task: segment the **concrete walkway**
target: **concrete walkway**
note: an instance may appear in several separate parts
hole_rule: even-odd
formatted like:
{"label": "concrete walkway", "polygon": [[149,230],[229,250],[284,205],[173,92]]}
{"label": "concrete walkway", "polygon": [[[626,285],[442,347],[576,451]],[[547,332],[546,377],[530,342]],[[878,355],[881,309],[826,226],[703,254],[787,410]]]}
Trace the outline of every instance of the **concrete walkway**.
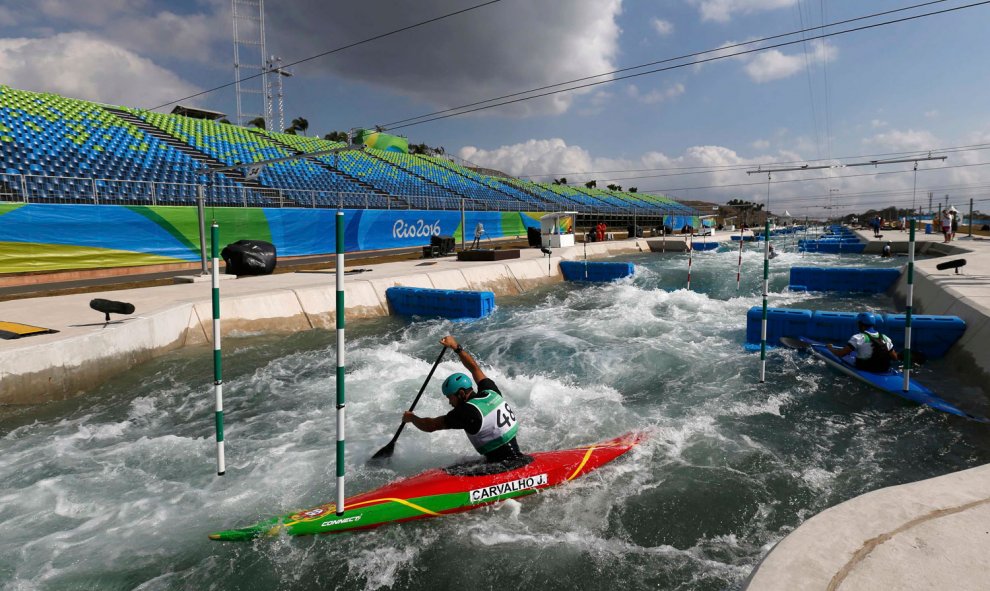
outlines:
{"label": "concrete walkway", "polygon": [[[191,283],[0,302],[0,320],[50,328],[59,332],[0,342],[0,404],[34,403],[70,397],[136,365],[179,347],[206,344],[212,337],[211,282]],[[369,266],[370,272],[349,274],[345,283],[346,318],[350,319],[389,315],[386,290],[394,285],[446,289],[491,290],[498,296],[517,294],[543,284],[562,281],[558,262],[584,257],[583,245],[556,250],[549,259],[538,249],[521,249],[519,259],[493,262],[459,262],[453,256],[441,259],[402,261]],[[332,271],[290,273],[221,281],[222,334],[290,332],[335,326],[335,279]],[[587,252],[590,259],[651,250],[647,239],[634,239],[588,244]],[[135,315],[104,326],[102,314],[89,308],[89,301],[95,297],[132,303],[136,309]],[[671,238],[667,250],[683,249],[683,240]]]}

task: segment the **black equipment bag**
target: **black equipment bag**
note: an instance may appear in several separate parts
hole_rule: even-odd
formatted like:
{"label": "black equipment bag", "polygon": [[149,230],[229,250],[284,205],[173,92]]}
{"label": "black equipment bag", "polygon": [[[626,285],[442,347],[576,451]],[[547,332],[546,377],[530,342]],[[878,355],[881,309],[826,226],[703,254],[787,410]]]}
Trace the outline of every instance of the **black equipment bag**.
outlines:
{"label": "black equipment bag", "polygon": [[276,249],[273,244],[258,240],[241,240],[223,247],[221,255],[226,264],[226,273],[239,276],[266,275],[270,274],[274,271],[277,262]]}

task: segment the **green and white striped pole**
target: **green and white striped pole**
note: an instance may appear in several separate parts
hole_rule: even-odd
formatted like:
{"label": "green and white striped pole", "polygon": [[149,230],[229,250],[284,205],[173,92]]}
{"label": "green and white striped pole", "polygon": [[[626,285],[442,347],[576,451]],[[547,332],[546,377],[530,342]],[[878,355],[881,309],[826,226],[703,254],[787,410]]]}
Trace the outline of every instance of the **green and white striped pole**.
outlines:
{"label": "green and white striped pole", "polygon": [[688,255],[687,285],[685,289],[690,290],[691,288],[691,273],[693,254],[693,233],[691,235],[685,238],[685,247],[687,251]]}
{"label": "green and white striped pole", "polygon": [[904,358],[903,381],[903,391],[907,392],[910,388],[911,354],[911,329],[913,298],[913,282],[915,251],[915,220],[911,219],[909,223],[909,254],[907,270],[907,293],[905,319],[905,339]]}
{"label": "green and white striped pole", "polygon": [[770,184],[771,176],[768,172],[768,181],[767,200],[764,241],[764,267],[762,293],[761,347],[760,352],[761,365],[760,370],[760,383],[765,383],[766,363],[766,349],[768,305],[769,275],[770,216],[770,210],[769,206],[770,198]]}
{"label": "green and white striped pole", "polygon": [[738,259],[737,270],[737,292],[740,288],[741,280],[741,266],[743,250],[743,246],[744,238],[742,226],[740,224],[739,247]]}
{"label": "green and white striped pole", "polygon": [[760,383],[765,383],[766,363],[766,350],[768,306],[769,276],[769,256],[770,234],[770,223],[768,215],[765,225],[763,286],[762,293],[762,310],[761,333],[761,348],[760,357],[761,361],[760,376]]}
{"label": "green and white striped pole", "polygon": [[344,502],[345,496],[345,355],[345,323],[344,268],[344,214],[343,210],[337,210],[336,217],[336,320],[337,335],[336,402],[337,416],[336,472],[337,486],[336,511],[337,516],[343,515],[345,510]]}
{"label": "green and white striped pole", "polygon": [[223,389],[220,321],[219,257],[218,253],[219,235],[218,225],[214,219],[211,227],[212,285],[212,305],[213,319],[214,369],[215,417],[216,436],[217,474],[223,476],[225,473],[222,387]]}

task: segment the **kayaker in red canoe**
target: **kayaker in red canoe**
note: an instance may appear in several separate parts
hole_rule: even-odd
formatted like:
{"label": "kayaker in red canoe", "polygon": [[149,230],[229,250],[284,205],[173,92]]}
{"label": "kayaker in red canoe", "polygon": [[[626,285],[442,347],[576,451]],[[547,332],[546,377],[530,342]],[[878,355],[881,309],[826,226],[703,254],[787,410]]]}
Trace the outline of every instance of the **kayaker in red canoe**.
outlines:
{"label": "kayaker in red canoe", "polygon": [[402,419],[403,423],[411,423],[422,431],[427,432],[449,429],[463,429],[476,450],[485,457],[488,462],[504,462],[524,457],[519,448],[516,438],[518,423],[516,415],[502,395],[496,383],[486,376],[476,361],[453,337],[449,335],[440,340],[441,344],[454,350],[465,367],[470,372],[478,386],[476,392],[470,378],[463,373],[452,374],[442,383],[442,391],[453,409],[445,415],[431,418],[418,416],[409,410],[405,412]]}

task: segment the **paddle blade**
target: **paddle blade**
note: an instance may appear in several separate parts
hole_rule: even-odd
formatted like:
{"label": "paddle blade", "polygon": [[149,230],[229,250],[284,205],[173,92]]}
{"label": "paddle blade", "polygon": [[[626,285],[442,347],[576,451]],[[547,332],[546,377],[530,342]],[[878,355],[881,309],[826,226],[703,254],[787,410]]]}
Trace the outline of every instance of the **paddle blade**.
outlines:
{"label": "paddle blade", "polygon": [[[911,352],[911,361],[912,369],[920,366],[926,363],[927,359],[928,359],[926,355],[920,351],[912,349]],[[904,359],[903,353],[901,356],[901,360],[903,363]]]}
{"label": "paddle blade", "polygon": [[372,457],[369,461],[380,461],[388,459],[392,456],[394,451],[395,445],[395,441],[393,440],[377,452]]}
{"label": "paddle blade", "polygon": [[787,337],[780,337],[779,340],[782,345],[792,348],[797,349],[806,349],[810,347],[809,344],[795,338]]}

